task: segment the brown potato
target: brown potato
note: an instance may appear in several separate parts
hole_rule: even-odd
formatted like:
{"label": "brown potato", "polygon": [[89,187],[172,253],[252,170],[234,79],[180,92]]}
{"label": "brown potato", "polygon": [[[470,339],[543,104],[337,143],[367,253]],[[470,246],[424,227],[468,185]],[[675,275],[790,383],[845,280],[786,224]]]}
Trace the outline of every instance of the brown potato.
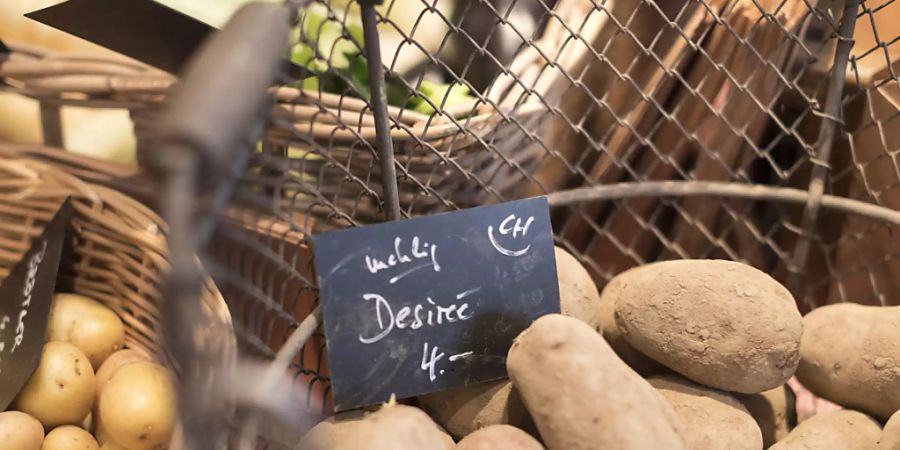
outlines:
{"label": "brown potato", "polygon": [[900,410],[899,412],[894,413],[884,426],[878,445],[877,450],[900,450]]}
{"label": "brown potato", "polygon": [[616,300],[615,309],[616,323],[629,343],[644,354],[697,383],[733,392],[756,393],[782,385],[792,376],[799,362],[799,350],[803,323],[795,302],[789,291],[768,275],[750,266],[732,261],[712,260],[676,260],[650,264],[633,269]]}
{"label": "brown potato", "polygon": [[99,445],[92,435],[83,429],[79,427],[71,425],[66,425],[55,428],[49,432],[44,440],[41,450],[99,450]]}
{"label": "brown potato", "polygon": [[597,307],[599,300],[599,293],[594,281],[588,272],[576,258],[565,250],[556,246],[554,249],[560,296],[560,308],[562,314],[577,318],[594,327],[598,326]]}
{"label": "brown potato", "polygon": [[619,274],[611,279],[604,288],[597,303],[598,315],[598,324],[604,338],[620,358],[643,377],[647,377],[671,372],[668,368],[643,354],[628,343],[615,321],[615,310],[616,298],[621,294],[622,286],[626,284],[632,270],[628,270]]}
{"label": "brown potato", "polygon": [[852,410],[837,410],[818,414],[800,423],[790,434],[770,448],[769,450],[872,450],[876,446],[881,434],[881,428],[877,422],[868,416]]}
{"label": "brown potato", "polygon": [[443,391],[418,397],[419,405],[432,416],[435,421],[443,427],[456,439],[460,439],[481,428],[493,425],[508,424],[535,433],[534,424],[523,403],[519,394],[509,380],[500,380]]}
{"label": "brown potato", "polygon": [[[307,450],[329,450],[348,446],[347,439],[357,431],[362,425],[362,420],[369,412],[362,410],[357,410],[338,413],[327,418],[320,422],[307,432],[295,448]],[[453,449],[456,445],[451,436],[444,431],[439,429],[445,450]]]}
{"label": "brown potato", "polygon": [[366,414],[349,429],[342,430],[343,436],[331,447],[320,447],[332,450],[355,450],[359,449],[376,450],[446,450],[446,442],[443,437],[444,433],[440,429],[422,410],[409,406],[397,404],[387,404],[374,413]]}
{"label": "brown potato", "polygon": [[[508,380],[501,380],[437,392],[418,397],[419,405],[425,410],[456,439],[460,439],[481,428],[492,425],[507,424],[524,430],[534,435],[536,431],[534,424],[515,389]],[[597,307],[599,296],[595,283],[588,272],[575,257],[559,246],[554,249],[560,296],[560,307],[562,314],[577,318],[594,327],[598,326]]]}
{"label": "brown potato", "polygon": [[684,441],[686,449],[697,450],[760,450],[764,448],[761,430],[748,411],[736,398],[725,392],[702,386],[673,375],[649,378],[648,382],[658,390],[665,400],[671,404],[680,420],[681,426],[679,432]]}
{"label": "brown potato", "polygon": [[785,384],[776,388],[756,394],[736,394],[738,398],[754,418],[762,431],[764,449],[768,448],[776,442],[786,437],[797,424],[796,397],[789,385]]}
{"label": "brown potato", "polygon": [[804,316],[804,333],[800,350],[801,360],[796,375],[799,381],[816,395],[846,407],[862,411],[882,420],[887,420],[895,411],[900,410],[900,330],[900,306],[889,307],[867,306],[850,303],[839,303],[818,308]]}
{"label": "brown potato", "polygon": [[7,450],[40,450],[44,437],[44,431],[43,427],[39,421],[33,417],[25,413],[17,411],[8,411],[0,413],[0,448]]}
{"label": "brown potato", "polygon": [[171,438],[175,425],[176,394],[172,377],[166,369],[156,364],[147,362],[139,362],[120,367],[112,377],[100,397],[97,418],[104,431],[104,442],[111,440],[133,450],[148,450],[163,447]]}
{"label": "brown potato", "polygon": [[150,358],[142,353],[132,349],[123,349],[115,352],[108,357],[96,372],[97,394],[99,396],[106,385],[118,369],[126,365],[138,362],[151,362]]}
{"label": "brown potato", "polygon": [[350,434],[354,433],[354,429],[358,427],[366,412],[361,410],[342,412],[328,417],[311,428],[303,437],[297,447],[310,450],[328,450],[339,446],[341,439],[345,438]]}
{"label": "brown potato", "polygon": [[493,425],[478,430],[462,439],[456,447],[459,450],[493,450],[497,449],[512,450],[543,450],[543,446],[529,434],[512,426],[506,425]]}
{"label": "brown potato", "polygon": [[525,404],[532,416],[547,448],[553,450],[649,449],[654,448],[675,450],[685,448],[666,412],[669,407],[649,384],[617,357],[610,347],[596,331],[582,321],[562,315],[550,314],[538,319],[515,339],[507,357],[507,369],[513,383],[521,394]]}
{"label": "brown potato", "polygon": [[48,339],[52,341],[59,341],[72,343],[88,356],[94,370],[98,369],[104,360],[124,345],[125,335],[124,325],[121,320],[111,309],[92,299],[76,294],[56,294],[51,308],[48,326]]}
{"label": "brown potato", "polygon": [[81,423],[90,410],[94,399],[96,387],[93,370],[87,357],[77,348],[71,344],[63,342],[47,342],[44,347],[38,367],[26,384],[19,393],[14,403],[14,408],[27,413],[38,419],[47,429],[60,425],[69,424],[77,425]]}

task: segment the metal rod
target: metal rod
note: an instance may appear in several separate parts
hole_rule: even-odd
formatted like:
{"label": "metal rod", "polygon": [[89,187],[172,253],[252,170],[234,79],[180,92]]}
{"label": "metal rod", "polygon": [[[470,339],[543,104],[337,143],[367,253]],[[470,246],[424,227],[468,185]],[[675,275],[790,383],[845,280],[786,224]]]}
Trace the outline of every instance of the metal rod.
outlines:
{"label": "metal rod", "polygon": [[375,10],[376,0],[360,0],[361,13],[363,22],[364,42],[371,93],[371,104],[375,120],[376,136],[376,144],[382,175],[383,197],[387,220],[401,220],[401,213],[399,201],[399,193],[394,158],[393,145],[390,134],[390,126],[388,121],[387,100],[383,66],[381,60],[381,54]]}
{"label": "metal rod", "polygon": [[[274,390],[286,372],[295,357],[318,328],[321,322],[320,306],[318,306],[295,328],[278,351],[258,384],[258,395],[263,398],[272,395],[277,394]],[[251,450],[255,443],[260,427],[260,418],[258,414],[249,417],[241,433],[239,444],[239,450]]]}
{"label": "metal rod", "polygon": [[64,138],[62,124],[61,109],[60,105],[42,101],[39,102],[40,119],[42,127],[43,143],[48,146],[64,148]]}
{"label": "metal rod", "polygon": [[859,0],[847,0],[842,16],[838,34],[833,67],[830,75],[824,115],[818,138],[819,147],[817,154],[810,159],[814,166],[808,191],[809,193],[801,224],[802,233],[794,250],[793,267],[789,267],[790,275],[786,285],[795,297],[799,297],[805,280],[804,270],[810,250],[813,230],[817,222],[819,209],[822,203],[826,179],[830,170],[829,163],[837,125],[842,124],[842,100],[849,55],[854,43],[853,39]]}
{"label": "metal rod", "polygon": [[[549,206],[558,207],[589,201],[617,199],[639,197],[676,197],[699,196],[718,196],[801,204],[808,202],[809,193],[800,189],[722,182],[678,181],[664,181],[660,182],[639,182],[602,185],[557,192],[548,195]],[[819,204],[824,207],[848,213],[856,214],[900,225],[900,211],[853,199],[828,195],[821,195]]]}
{"label": "metal rod", "polygon": [[191,450],[217,447],[212,444],[220,438],[224,421],[217,415],[223,412],[220,403],[216,400],[217,386],[210,382],[207,371],[218,369],[213,364],[216,356],[198,347],[193,334],[196,326],[205,326],[197,320],[203,316],[199,301],[203,279],[194,256],[197,248],[193,230],[195,189],[199,164],[195,153],[184,147],[174,146],[161,149],[166,155],[166,181],[164,187],[163,213],[169,225],[168,243],[171,268],[163,286],[162,316],[166,322],[163,331],[166,348],[183,377],[179,386],[179,413],[184,429],[184,448]]}

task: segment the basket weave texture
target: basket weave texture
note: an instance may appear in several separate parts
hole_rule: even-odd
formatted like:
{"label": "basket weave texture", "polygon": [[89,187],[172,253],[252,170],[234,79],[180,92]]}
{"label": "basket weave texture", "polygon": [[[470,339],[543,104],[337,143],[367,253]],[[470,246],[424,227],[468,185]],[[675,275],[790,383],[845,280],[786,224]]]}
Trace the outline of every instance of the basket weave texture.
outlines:
{"label": "basket weave texture", "polygon": [[[160,279],[169,267],[166,257],[165,225],[159,216],[133,199],[111,189],[87,183],[74,176],[36,161],[11,159],[0,159],[0,279],[5,278],[54,214],[66,197],[71,197],[73,208],[71,241],[74,259],[63,262],[57,286],[97,300],[109,307],[121,318],[126,328],[126,346],[144,352],[160,361],[167,361],[159,332],[160,314]],[[230,314],[218,289],[208,280],[203,291],[204,311],[216,319],[216,330],[197,330],[203,332],[226,333],[225,341],[234,341]]]}

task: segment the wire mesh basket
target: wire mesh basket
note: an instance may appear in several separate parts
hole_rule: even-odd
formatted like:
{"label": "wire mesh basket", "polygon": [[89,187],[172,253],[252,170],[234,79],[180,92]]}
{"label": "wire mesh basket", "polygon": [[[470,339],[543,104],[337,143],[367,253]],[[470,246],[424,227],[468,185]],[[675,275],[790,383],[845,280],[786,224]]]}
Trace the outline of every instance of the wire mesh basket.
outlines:
{"label": "wire mesh basket", "polygon": [[[403,95],[388,111],[402,215],[407,217],[548,193],[557,243],[572,252],[591,272],[600,287],[618,272],[652,261],[681,258],[723,258],[755,265],[790,286],[802,311],[842,300],[875,305],[900,304],[900,241],[895,232],[900,204],[899,132],[892,126],[900,111],[900,92],[895,69],[900,37],[900,7],[896,0],[805,1],[773,0],[500,0],[460,1],[388,0],[377,11],[387,77]],[[318,303],[310,236],[321,231],[381,220],[391,196],[382,188],[375,129],[376,114],[360,82],[344,69],[362,56],[352,1],[320,0],[319,32],[330,22],[338,32],[326,44],[312,28],[295,32],[293,48],[314,48],[306,80],[317,78],[316,86],[296,80],[270,90],[277,101],[262,142],[256,147],[248,170],[239,178],[235,204],[223,218],[208,265],[229,304],[242,347],[251,354],[272,358]],[[0,66],[6,89],[32,96],[51,106],[73,104],[130,109],[144,142],[152,142],[151,123],[175,78],[133,63],[85,60],[12,47],[14,51]],[[323,415],[331,413],[323,336],[315,333],[291,362],[297,408]],[[441,97],[429,96],[429,82],[450,85]],[[462,101],[451,97],[452,86],[465,86],[470,94]],[[433,112],[424,115],[411,105],[425,102]],[[341,81],[338,88],[328,88],[325,77]]]}

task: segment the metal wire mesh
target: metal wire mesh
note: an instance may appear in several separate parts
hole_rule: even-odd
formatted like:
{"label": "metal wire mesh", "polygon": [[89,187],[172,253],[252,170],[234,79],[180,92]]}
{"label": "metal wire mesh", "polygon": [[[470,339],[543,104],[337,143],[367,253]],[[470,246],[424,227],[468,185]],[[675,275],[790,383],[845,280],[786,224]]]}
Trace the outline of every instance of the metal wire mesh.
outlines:
{"label": "metal wire mesh", "polygon": [[[447,0],[387,0],[377,9],[383,61],[388,74],[389,113],[402,214],[408,217],[578,188],[617,187],[588,202],[551,201],[557,243],[576,255],[602,286],[615,274],[639,264],[672,258],[724,258],[756,265],[783,282],[802,274],[802,286],[795,293],[803,310],[838,301],[900,305],[900,243],[892,221],[863,208],[817,210],[821,197],[812,186],[823,181],[822,193],[898,211],[900,204],[899,128],[900,94],[895,66],[900,48],[900,6],[896,0]],[[383,220],[385,201],[368,90],[357,3],[347,0],[317,0],[314,20],[302,19],[293,43],[306,70],[301,79],[272,90],[277,100],[272,120],[236,195],[238,202],[217,232],[208,266],[232,309],[238,335],[248,353],[271,358],[292,331],[316,306],[317,298],[310,234]],[[45,67],[37,72],[0,64],[8,86],[46,101],[89,103],[130,107],[140,134],[173,79],[127,66],[105,67],[102,79],[58,79]],[[325,415],[331,411],[323,335],[316,334],[295,357],[291,365],[297,409]],[[757,185],[812,192],[801,202],[754,194]],[[640,186],[666,181],[694,183],[692,196],[664,186],[637,195]],[[705,183],[735,183],[746,195],[710,190]],[[851,37],[856,40],[848,58],[841,53]],[[447,85],[466,86],[470,95],[460,95]],[[847,4],[856,17],[842,17]],[[800,255],[798,244],[808,245],[808,254]],[[829,73],[844,62],[848,70]]]}
{"label": "metal wire mesh", "polygon": [[[897,78],[893,68],[898,36],[896,2],[860,1],[857,32],[841,101],[842,111],[830,161],[817,161],[830,73],[844,3],[776,1],[650,1],[526,0],[461,2],[392,0],[378,10],[385,68],[407,96],[389,110],[403,216],[412,216],[576,188],[620,183],[675,180],[758,184],[806,190],[816,164],[829,166],[825,193],[898,209],[897,136],[889,126],[898,114]],[[280,347],[287,332],[314,307],[316,293],[308,236],[319,231],[383,220],[382,191],[367,93],[339,67],[354,42],[355,4],[334,0],[317,4],[343,36],[325,48],[302,30],[297,39],[311,41],[330,72],[345,81],[337,91],[322,87],[278,90],[281,104],[240,194],[248,202],[267,201],[281,221],[249,227],[261,218],[252,213],[234,221],[216,255],[225,274],[221,289],[241,306],[234,311],[248,347],[265,355]],[[620,271],[642,263],[675,258],[724,258],[751,263],[785,281],[791,272],[806,274],[801,303],[804,309],[835,301],[897,304],[898,242],[891,224],[865,216],[822,210],[812,231],[810,255],[798,267],[793,250],[802,236],[803,205],[717,195],[683,197],[662,195],[610,199],[556,207],[552,211],[558,244],[575,253],[601,284]],[[324,337],[316,336],[294,360],[299,405],[328,414]],[[403,107],[431,82],[464,84],[472,98],[454,104],[449,95],[432,102],[435,114],[425,115]],[[859,37],[869,29],[870,40]]]}

